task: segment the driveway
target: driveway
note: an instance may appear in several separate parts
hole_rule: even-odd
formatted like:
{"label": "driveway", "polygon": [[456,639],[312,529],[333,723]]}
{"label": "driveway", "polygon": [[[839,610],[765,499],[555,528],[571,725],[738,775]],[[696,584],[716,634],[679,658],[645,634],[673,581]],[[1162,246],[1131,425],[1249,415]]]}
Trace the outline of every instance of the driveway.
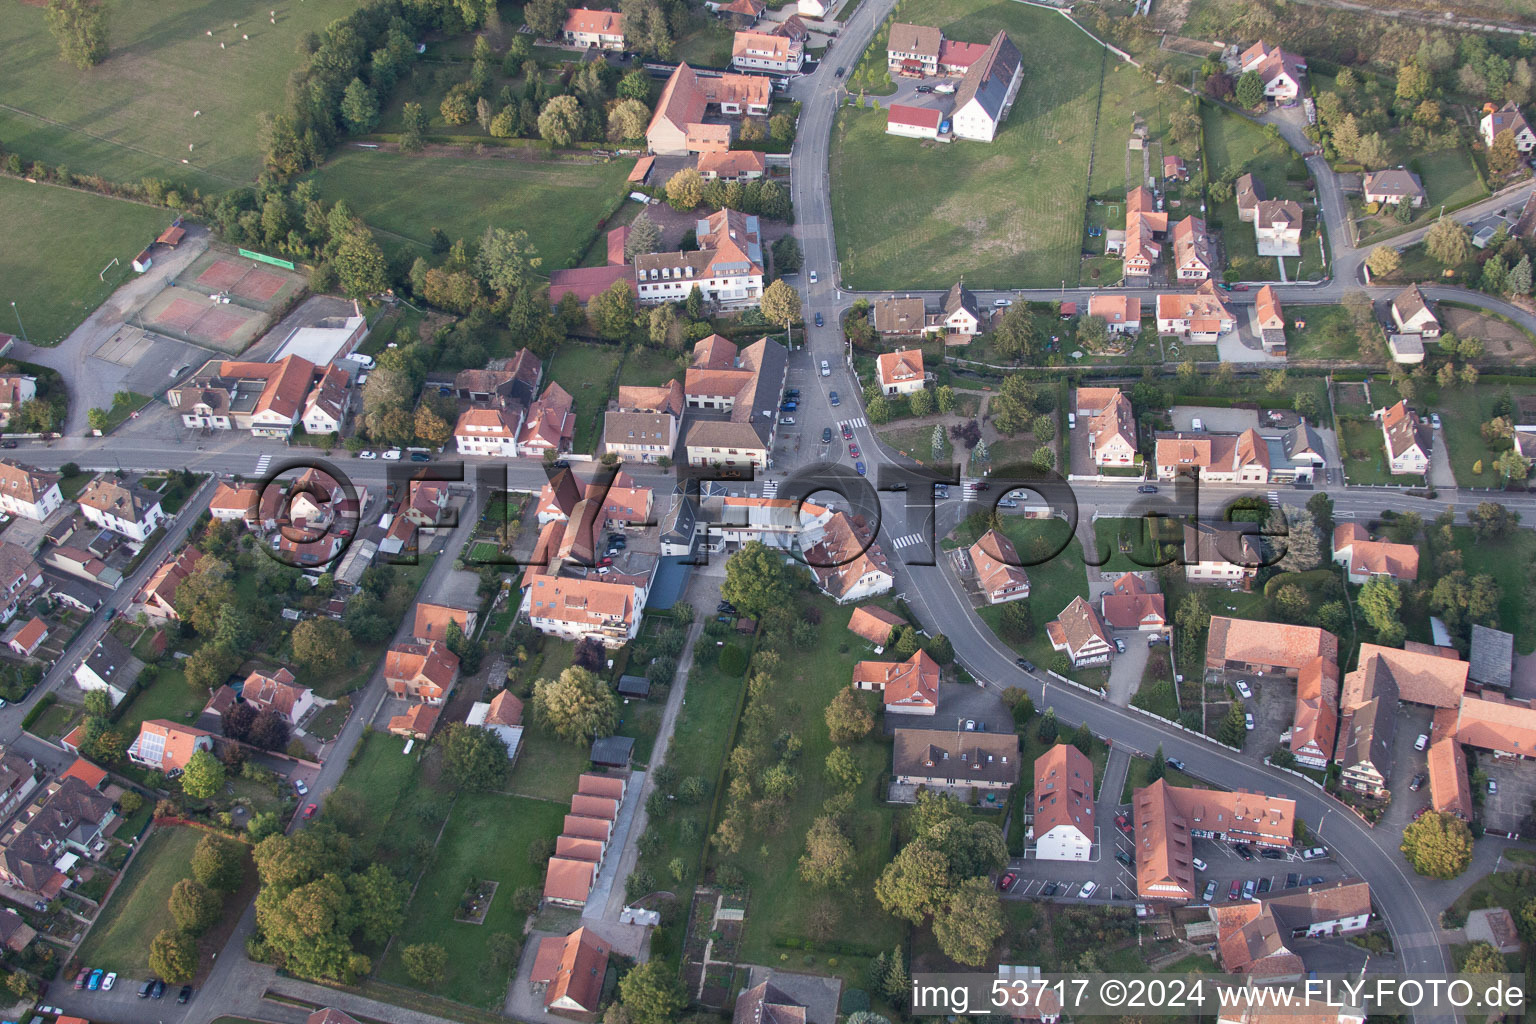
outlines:
{"label": "driveway", "polygon": [[1449,458],[1448,446],[1442,429],[1435,429],[1430,463],[1429,482],[1433,487],[1452,489],[1457,486],[1456,480]]}
{"label": "driveway", "polygon": [[1123,630],[1114,632],[1115,637],[1124,641],[1126,648],[1125,653],[1115,655],[1111,662],[1108,689],[1108,701],[1120,706],[1127,706],[1142,680],[1150,650],[1146,642],[1146,634],[1136,631]]}
{"label": "driveway", "polygon": [[[1497,793],[1488,794],[1484,785],[1482,796],[1482,815],[1485,827],[1490,832],[1521,834],[1532,817],[1532,807],[1536,805],[1536,766],[1528,761],[1494,757],[1485,752],[1479,752],[1478,767],[1497,787]],[[1474,792],[1474,800],[1480,795]]]}
{"label": "driveway", "polygon": [[1193,419],[1200,418],[1204,431],[1236,434],[1251,428],[1256,429],[1260,427],[1258,415],[1254,410],[1191,406],[1175,406],[1170,413],[1176,431],[1193,431]]}

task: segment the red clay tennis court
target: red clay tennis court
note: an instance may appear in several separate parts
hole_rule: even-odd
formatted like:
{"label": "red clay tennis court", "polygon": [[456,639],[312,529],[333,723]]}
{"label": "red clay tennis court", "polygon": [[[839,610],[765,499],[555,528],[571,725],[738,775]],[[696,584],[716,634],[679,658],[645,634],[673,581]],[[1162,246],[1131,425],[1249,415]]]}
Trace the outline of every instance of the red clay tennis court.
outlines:
{"label": "red clay tennis court", "polygon": [[140,313],[146,328],[236,353],[256,337],[268,319],[266,314],[239,305],[210,302],[206,297],[186,289],[173,287],[165,290],[147,303]]}
{"label": "red clay tennis court", "polygon": [[270,302],[288,283],[285,277],[243,263],[225,259],[217,259],[214,263],[197,276],[194,284],[211,292],[227,292],[238,297],[262,303]]}

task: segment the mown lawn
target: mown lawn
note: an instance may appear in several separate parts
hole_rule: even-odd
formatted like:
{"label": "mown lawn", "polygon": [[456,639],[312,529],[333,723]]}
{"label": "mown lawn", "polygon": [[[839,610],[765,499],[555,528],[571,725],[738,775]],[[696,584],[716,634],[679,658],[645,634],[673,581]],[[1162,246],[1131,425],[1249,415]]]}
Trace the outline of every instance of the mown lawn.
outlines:
{"label": "mown lawn", "polygon": [[1306,325],[1299,330],[1293,327],[1287,327],[1287,350],[1290,358],[1303,360],[1322,359],[1355,360],[1359,358],[1359,340],[1348,312],[1340,305],[1311,305],[1303,307],[1296,307],[1287,313],[1288,321],[1302,320]]}
{"label": "mown lawn", "polygon": [[[884,134],[886,111],[843,109],[834,123],[831,154],[832,208],[845,286],[857,289],[950,287],[962,274],[970,288],[1051,287],[1079,277],[1092,133],[1082,130],[1094,122],[1107,53],[1060,15],[1020,4],[994,2],[981,5],[954,0],[915,0],[900,11],[900,20],[942,27],[946,38],[986,43],[999,29],[1007,30],[1023,54],[1023,84],[1011,112],[992,143],[961,141],[946,145]],[[869,187],[899,167],[901,189]]]}
{"label": "mown lawn", "polygon": [[547,379],[559,384],[574,397],[576,422],[573,451],[583,453],[593,452],[601,438],[602,419],[624,351],[616,346],[591,345],[568,342],[559,348],[549,365]]}
{"label": "mown lawn", "polygon": [[147,977],[149,946],[156,935],[169,924],[168,900],[172,887],[181,879],[191,877],[190,859],[203,833],[200,829],[173,826],[157,828],[136,855],[125,876],[77,953],[81,963],[131,977]]}
{"label": "mown lawn", "polygon": [[629,386],[663,386],[673,379],[683,380],[684,368],[679,366],[678,354],[661,349],[638,346],[630,351],[623,366],[622,383]]}
{"label": "mown lawn", "polygon": [[[1463,486],[1498,487],[1502,481],[1493,464],[1499,453],[1487,445],[1480,433],[1481,425],[1492,419],[1493,403],[1507,392],[1516,396],[1536,394],[1536,386],[1507,386],[1500,383],[1470,387],[1441,388],[1433,407],[1442,417],[1442,434],[1447,445],[1453,471],[1458,483]],[[1478,462],[1482,462],[1481,475],[1473,470]]]}
{"label": "mown lawn", "polygon": [[509,791],[520,796],[566,804],[577,789],[577,776],[590,768],[589,746],[563,743],[551,735],[531,726],[524,729],[523,747],[508,783]]}
{"label": "mown lawn", "polygon": [[383,732],[365,732],[336,792],[339,799],[356,801],[367,808],[367,814],[362,816],[363,828],[358,840],[363,849],[377,848],[390,833],[391,818],[404,799],[415,792],[422,744],[415,744],[410,754],[403,753],[405,740]]}
{"label": "mown lawn", "polygon": [[[112,180],[136,182],[149,175],[217,191],[254,180],[262,165],[257,116],[282,109],[289,72],[301,63],[295,42],[356,8],[354,0],[313,0],[284,6],[274,26],[267,16],[273,5],[264,0],[122,0],[111,7],[109,56],[103,63],[84,72],[62,61],[45,19],[44,5],[11,4],[0,22],[0,50],[9,57],[0,68],[0,134],[8,150],[80,173],[98,173]],[[12,237],[28,237],[31,249],[42,236],[33,232],[19,234],[10,216],[4,220]],[[83,217],[58,223],[95,228],[95,222]]]}
{"label": "mown lawn", "polygon": [[1456,546],[1462,553],[1465,570],[1471,575],[1486,573],[1492,575],[1500,584],[1501,596],[1498,608],[1498,629],[1514,634],[1516,648],[1527,655],[1536,649],[1536,609],[1529,608],[1525,601],[1525,585],[1532,565],[1536,565],[1536,530],[1521,528],[1506,538],[1495,541],[1475,541],[1471,527],[1454,527],[1456,534]]}
{"label": "mown lawn", "polygon": [[[130,265],[133,257],[169,224],[174,215],[165,210],[48,185],[34,184],[11,178],[0,178],[0,216],[10,237],[27,239],[26,244],[0,247],[0,308],[4,309],[0,332],[22,334],[34,344],[53,345],[62,340],[123,282],[134,275]],[[14,13],[16,20],[38,11],[21,4]],[[0,126],[0,134],[8,148],[18,144]],[[115,257],[119,262],[101,277],[101,273]],[[8,114],[0,108],[0,125]],[[7,30],[0,24],[0,40]],[[0,82],[8,73],[0,69]]]}
{"label": "mown lawn", "polygon": [[[1149,531],[1147,518],[1107,517],[1095,521],[1094,526],[1099,558],[1108,553],[1108,559],[1101,568],[1104,573],[1145,572],[1156,568],[1157,560],[1154,554],[1155,545]],[[1123,540],[1130,545],[1130,552],[1122,552],[1120,545]]]}
{"label": "mown lawn", "polygon": [[[486,969],[489,941],[495,933],[506,932],[521,940],[524,915],[514,908],[511,899],[518,888],[543,883],[544,865],[532,863],[526,851],[533,840],[558,836],[566,809],[556,804],[491,793],[461,795],[455,802],[439,844],[407,910],[406,921],[378,972],[382,981],[417,988],[401,962],[401,951],[407,943],[441,943],[449,952],[447,978],[431,992],[488,1010],[502,1008],[508,981],[506,972]],[[500,883],[482,925],[453,920],[470,884],[480,879]]]}
{"label": "mown lawn", "polygon": [[422,255],[431,239],[430,229],[437,226],[453,239],[477,240],[490,226],[527,231],[530,243],[544,260],[541,272],[572,266],[575,248],[596,227],[598,220],[621,191],[631,165],[624,162],[531,161],[489,157],[418,156],[343,148],[313,176],[325,200],[343,199],[374,228],[413,244]]}
{"label": "mown lawn", "polygon": [[167,661],[161,665],[158,679],[132,697],[131,703],[120,719],[116,729],[131,739],[138,734],[140,726],[146,720],[164,719],[183,724],[193,723],[208,702],[208,693],[189,687],[177,662]]}

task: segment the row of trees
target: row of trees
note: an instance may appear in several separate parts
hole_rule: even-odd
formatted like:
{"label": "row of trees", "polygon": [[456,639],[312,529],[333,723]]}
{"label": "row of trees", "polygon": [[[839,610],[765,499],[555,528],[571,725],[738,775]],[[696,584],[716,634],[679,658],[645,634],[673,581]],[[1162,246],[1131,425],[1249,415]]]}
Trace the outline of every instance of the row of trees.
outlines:
{"label": "row of trees", "polygon": [[717,178],[705,180],[696,168],[684,168],[673,175],[665,185],[667,203],[678,212],[692,211],[702,206],[712,210],[729,209],[782,221],[792,220],[792,209],[787,188],[770,179],[755,179],[744,183]]}
{"label": "row of trees", "polygon": [[190,864],[192,875],[177,882],[170,892],[167,909],[174,926],[162,929],[152,941],[148,956],[150,970],[170,984],[175,985],[190,981],[200,967],[200,958],[197,939],[222,918],[225,899],[243,883],[248,849],[244,844],[209,833],[202,837],[195,848]]}

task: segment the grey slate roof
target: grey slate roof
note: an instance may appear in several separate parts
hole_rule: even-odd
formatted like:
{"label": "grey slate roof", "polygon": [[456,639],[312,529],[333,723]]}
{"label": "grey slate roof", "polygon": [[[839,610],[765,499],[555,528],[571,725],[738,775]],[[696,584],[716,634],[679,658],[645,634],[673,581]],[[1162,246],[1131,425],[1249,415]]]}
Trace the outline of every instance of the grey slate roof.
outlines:
{"label": "grey slate roof", "polygon": [[968,69],[956,94],[953,109],[958,112],[974,98],[994,120],[1000,117],[1013,76],[1020,67],[1022,60],[1020,52],[1005,32],[999,31],[991,41],[984,56]]}
{"label": "grey slate roof", "polygon": [[1475,624],[1472,628],[1469,655],[1469,678],[1474,682],[1506,689],[1511,685],[1513,654],[1513,634]]}

